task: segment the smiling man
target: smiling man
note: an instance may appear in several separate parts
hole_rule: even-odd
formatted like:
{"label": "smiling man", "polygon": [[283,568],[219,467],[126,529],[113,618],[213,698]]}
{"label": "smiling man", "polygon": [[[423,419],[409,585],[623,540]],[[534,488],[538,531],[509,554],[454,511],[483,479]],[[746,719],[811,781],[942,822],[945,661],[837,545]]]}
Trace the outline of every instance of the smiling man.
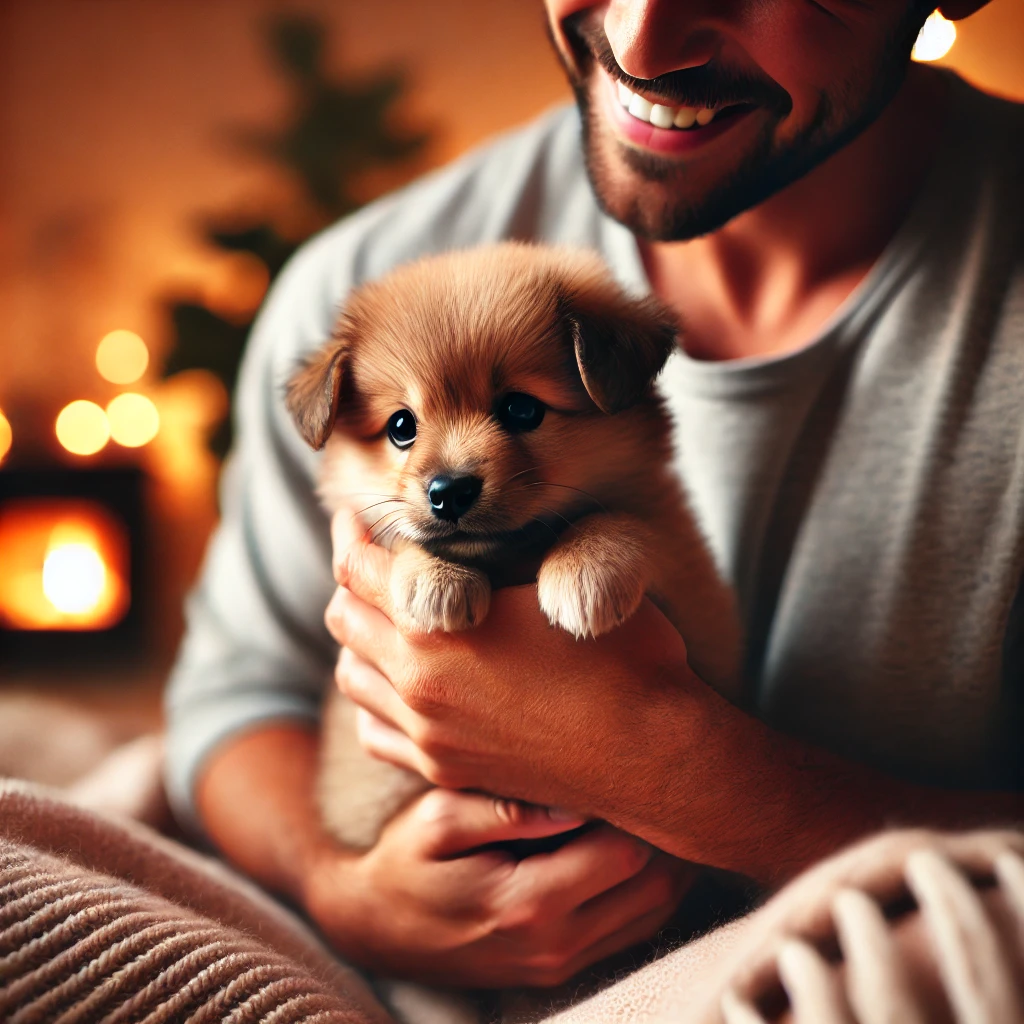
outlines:
{"label": "smiling man", "polygon": [[[891,823],[956,826],[1022,822],[1020,736],[1024,670],[1024,230],[1024,110],[975,91],[951,75],[908,61],[927,7],[904,0],[619,0],[604,4],[547,0],[551,31],[579,102],[342,222],[309,245],[276,285],[251,343],[239,390],[240,439],[225,478],[224,517],[190,610],[188,635],[169,691],[169,785],[179,811],[248,873],[302,905],[341,952],[371,969],[471,987],[552,984],[658,930],[691,881],[690,861],[739,872],[771,887],[860,836]],[[596,642],[578,643],[545,625],[532,587],[499,591],[483,626],[455,636],[402,634],[390,621],[388,555],[339,514],[332,540],[313,493],[315,463],[287,417],[280,386],[297,360],[323,342],[348,289],[420,254],[510,237],[596,248],[625,287],[653,292],[678,312],[685,331],[660,383],[676,420],[676,461],[722,570],[735,588],[746,626],[746,680],[735,692],[718,694],[689,671],[684,643],[650,602],[627,624]],[[362,741],[378,756],[416,769],[440,786],[402,811],[368,854],[339,849],[322,834],[313,801],[318,706],[337,651],[320,625],[329,598],[328,627],[343,647],[336,681],[361,707]],[[609,823],[519,863],[482,845],[567,831],[584,816]],[[967,16],[982,0],[945,5],[948,17]]]}

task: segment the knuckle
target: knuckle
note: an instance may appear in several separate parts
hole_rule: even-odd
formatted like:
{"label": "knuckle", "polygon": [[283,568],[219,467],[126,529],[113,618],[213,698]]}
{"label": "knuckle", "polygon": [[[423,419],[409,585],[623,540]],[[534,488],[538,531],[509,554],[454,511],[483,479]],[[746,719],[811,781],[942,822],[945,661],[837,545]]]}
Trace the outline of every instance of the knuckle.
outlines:
{"label": "knuckle", "polygon": [[539,898],[532,897],[517,900],[501,910],[498,916],[498,925],[500,930],[509,932],[522,931],[532,931],[539,928],[546,922],[547,916],[544,905]]}
{"label": "knuckle", "polygon": [[652,848],[646,844],[632,837],[616,836],[616,841],[609,853],[619,865],[623,874],[627,876],[636,875],[646,867],[652,858]]}
{"label": "knuckle", "polygon": [[519,801],[497,797],[493,801],[495,816],[500,822],[514,827],[527,824],[533,817],[533,808]]}
{"label": "knuckle", "polygon": [[447,791],[456,791],[465,788],[465,776],[458,768],[425,755],[421,768],[421,774],[435,786]]}
{"label": "knuckle", "polygon": [[333,596],[324,613],[324,624],[333,638],[340,643],[343,643],[345,621],[344,610],[344,592],[339,590]]}
{"label": "knuckle", "polygon": [[422,827],[443,830],[449,828],[454,819],[457,812],[457,798],[454,793],[443,789],[436,788],[429,791],[419,802],[417,812],[419,822]]}
{"label": "knuckle", "polygon": [[335,545],[332,557],[332,568],[334,579],[339,586],[345,587],[351,578],[353,569],[353,550],[351,545],[347,544]]}
{"label": "knuckle", "polygon": [[429,845],[442,845],[449,839],[457,822],[456,794],[443,789],[435,788],[428,791],[420,801],[417,807],[417,828],[423,840]]}
{"label": "knuckle", "polygon": [[431,672],[418,666],[406,679],[396,685],[405,704],[412,710],[421,715],[435,714],[447,707],[445,696],[445,688],[440,680]]}

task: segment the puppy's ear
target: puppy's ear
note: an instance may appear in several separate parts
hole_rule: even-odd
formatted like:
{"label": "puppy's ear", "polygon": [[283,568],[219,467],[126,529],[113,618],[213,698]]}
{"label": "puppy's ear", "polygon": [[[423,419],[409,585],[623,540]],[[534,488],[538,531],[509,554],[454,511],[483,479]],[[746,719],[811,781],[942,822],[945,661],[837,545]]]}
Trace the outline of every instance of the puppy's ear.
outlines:
{"label": "puppy's ear", "polygon": [[302,363],[289,380],[286,392],[286,405],[304,439],[315,451],[323,448],[333,429],[337,414],[344,367],[349,349],[347,333],[339,328],[329,342]]}
{"label": "puppy's ear", "polygon": [[653,297],[635,298],[625,295],[607,281],[600,289],[595,287],[563,297],[560,304],[568,327],[583,384],[594,403],[606,414],[613,414],[633,406],[644,396],[675,346],[679,328],[672,314]]}

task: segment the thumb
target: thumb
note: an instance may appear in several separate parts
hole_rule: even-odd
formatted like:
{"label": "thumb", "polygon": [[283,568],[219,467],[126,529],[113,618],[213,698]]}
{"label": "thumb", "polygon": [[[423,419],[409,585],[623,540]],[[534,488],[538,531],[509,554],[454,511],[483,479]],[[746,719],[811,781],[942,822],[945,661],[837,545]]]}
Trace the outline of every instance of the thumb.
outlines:
{"label": "thumb", "polygon": [[421,800],[418,808],[427,855],[437,859],[456,856],[488,844],[517,839],[535,839],[559,834],[580,827],[587,820],[580,816],[532,804],[480,794],[434,788]]}
{"label": "thumb", "polygon": [[331,527],[333,555],[332,560],[333,574],[338,585],[347,589],[365,602],[383,611],[391,617],[391,600],[389,584],[392,557],[388,551],[372,543],[372,537],[356,511],[343,506],[332,516]]}

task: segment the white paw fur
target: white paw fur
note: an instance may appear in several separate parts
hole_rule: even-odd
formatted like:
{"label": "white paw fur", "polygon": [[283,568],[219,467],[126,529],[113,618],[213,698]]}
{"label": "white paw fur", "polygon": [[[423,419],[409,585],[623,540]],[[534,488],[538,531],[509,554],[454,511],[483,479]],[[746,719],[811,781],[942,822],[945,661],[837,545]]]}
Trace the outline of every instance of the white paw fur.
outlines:
{"label": "white paw fur", "polygon": [[599,636],[610,631],[633,615],[639,606],[650,582],[646,535],[640,524],[626,516],[596,515],[582,520],[549,552],[538,573],[538,592],[540,607],[552,624],[562,628],[578,638]]}
{"label": "white paw fur", "polygon": [[489,607],[491,588],[487,576],[479,570],[425,555],[412,548],[396,557],[392,580],[392,596],[396,609],[408,616],[417,628],[425,632],[456,632],[479,624],[486,616]]}

